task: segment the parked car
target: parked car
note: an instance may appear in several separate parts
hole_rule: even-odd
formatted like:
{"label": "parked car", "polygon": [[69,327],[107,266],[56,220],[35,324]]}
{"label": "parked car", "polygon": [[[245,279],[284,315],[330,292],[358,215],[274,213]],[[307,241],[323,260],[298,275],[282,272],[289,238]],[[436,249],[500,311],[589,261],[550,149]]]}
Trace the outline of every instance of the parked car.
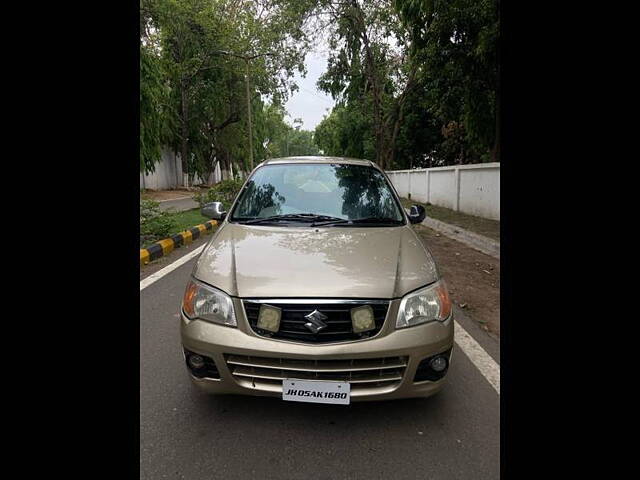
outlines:
{"label": "parked car", "polygon": [[425,208],[416,204],[406,213],[385,173],[371,161],[328,157],[299,157],[266,160],[253,170],[227,213],[218,201],[203,206],[203,214],[221,223],[198,259],[184,294],[180,323],[185,362],[193,383],[210,393],[276,396],[285,400],[329,403],[431,396],[442,388],[450,363],[454,337],[454,324],[450,297],[432,256],[410,224],[424,221]]}

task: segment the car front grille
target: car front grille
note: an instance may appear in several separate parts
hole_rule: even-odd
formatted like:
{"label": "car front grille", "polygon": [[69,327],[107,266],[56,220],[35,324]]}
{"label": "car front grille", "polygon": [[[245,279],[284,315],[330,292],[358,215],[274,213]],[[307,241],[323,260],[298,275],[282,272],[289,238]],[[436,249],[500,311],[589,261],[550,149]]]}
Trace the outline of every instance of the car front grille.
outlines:
{"label": "car front grille", "polygon": [[[272,338],[308,343],[325,343],[360,340],[372,337],[380,331],[384,323],[389,305],[389,301],[377,300],[345,301],[346,302],[334,301],[326,302],[309,300],[302,303],[292,303],[250,300],[244,300],[243,303],[246,315],[250,325],[254,332],[261,336]],[[351,309],[366,305],[370,306],[373,310],[375,322],[375,329],[366,332],[358,333],[353,332],[351,316]],[[279,330],[275,333],[258,328],[257,324],[259,311],[262,304],[278,307],[281,311],[281,318]],[[311,332],[305,325],[308,321],[304,316],[313,312],[317,310],[326,316],[326,328],[317,333]]]}
{"label": "car front grille", "polygon": [[269,385],[281,388],[283,379],[339,381],[351,383],[351,390],[367,389],[382,387],[394,387],[401,382],[407,365],[408,357],[391,357],[367,359],[335,360],[305,360],[289,358],[274,358],[237,355],[225,355],[225,359],[230,372],[236,381],[242,385],[269,390]]}

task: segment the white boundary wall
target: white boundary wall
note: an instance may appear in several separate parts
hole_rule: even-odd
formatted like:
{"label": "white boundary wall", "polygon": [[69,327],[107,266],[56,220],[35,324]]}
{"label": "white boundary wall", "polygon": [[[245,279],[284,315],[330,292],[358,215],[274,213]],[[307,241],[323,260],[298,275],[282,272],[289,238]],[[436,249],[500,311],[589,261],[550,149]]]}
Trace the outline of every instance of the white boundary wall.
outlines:
{"label": "white boundary wall", "polygon": [[[185,185],[185,180],[183,177],[181,165],[180,156],[167,149],[163,149],[160,162],[155,165],[155,172],[148,174],[140,173],[140,188],[155,190],[164,190],[176,188]],[[218,163],[215,170],[211,175],[208,183],[211,184],[219,182],[221,178],[220,168]],[[199,178],[195,178],[195,183],[204,183]]]}
{"label": "white boundary wall", "polygon": [[410,193],[411,198],[423,203],[429,203],[472,215],[495,220],[500,220],[500,162],[495,162],[479,164],[439,167],[425,169],[399,170],[386,172],[400,196],[408,198]]}

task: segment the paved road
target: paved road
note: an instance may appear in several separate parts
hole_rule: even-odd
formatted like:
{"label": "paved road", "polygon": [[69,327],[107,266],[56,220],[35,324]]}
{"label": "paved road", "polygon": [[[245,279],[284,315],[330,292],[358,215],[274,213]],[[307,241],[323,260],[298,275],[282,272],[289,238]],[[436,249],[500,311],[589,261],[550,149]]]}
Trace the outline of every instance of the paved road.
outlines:
{"label": "paved road", "polygon": [[160,202],[160,210],[167,210],[171,208],[175,209],[177,211],[181,211],[190,210],[198,207],[200,205],[191,198],[182,198],[184,199],[168,200]]}
{"label": "paved road", "polygon": [[[396,479],[499,479],[500,415],[498,394],[459,348],[455,351],[447,386],[437,395],[428,399],[353,404],[346,406],[284,402],[278,399],[234,396],[206,396],[193,388],[183,365],[179,336],[178,311],[183,290],[194,264],[195,258],[140,291],[140,479],[275,479]],[[500,346],[469,321],[459,316],[458,321],[498,362]]]}

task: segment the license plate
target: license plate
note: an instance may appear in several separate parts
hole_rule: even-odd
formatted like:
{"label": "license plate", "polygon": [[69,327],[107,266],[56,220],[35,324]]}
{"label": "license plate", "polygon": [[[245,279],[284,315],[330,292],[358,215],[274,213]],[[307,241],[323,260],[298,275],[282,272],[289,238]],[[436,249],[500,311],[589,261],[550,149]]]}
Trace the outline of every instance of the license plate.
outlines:
{"label": "license plate", "polygon": [[350,404],[350,384],[346,382],[316,381],[289,379],[283,379],[283,392],[282,396],[283,400],[291,401],[333,404],[342,404],[346,405]]}

